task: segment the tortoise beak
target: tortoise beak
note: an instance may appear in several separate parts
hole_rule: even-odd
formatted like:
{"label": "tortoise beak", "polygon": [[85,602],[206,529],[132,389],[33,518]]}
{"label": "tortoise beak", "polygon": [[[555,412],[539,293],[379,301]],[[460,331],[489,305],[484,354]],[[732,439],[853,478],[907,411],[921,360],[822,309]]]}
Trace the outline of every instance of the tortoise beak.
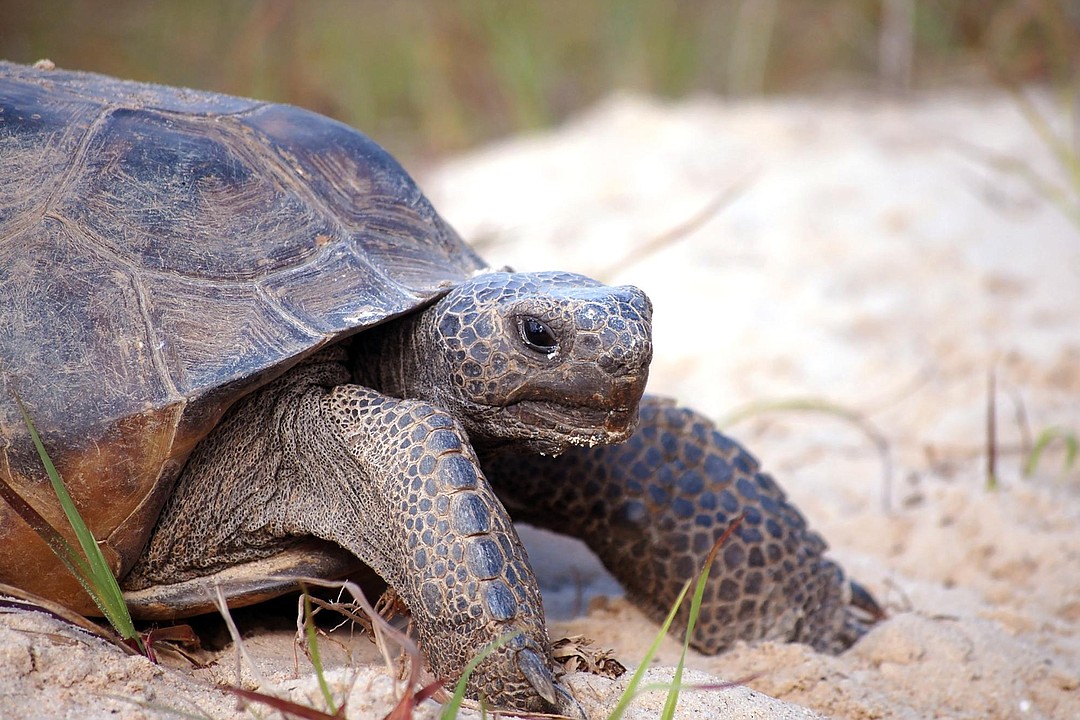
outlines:
{"label": "tortoise beak", "polygon": [[604,422],[604,430],[610,439],[610,443],[617,443],[625,441],[632,435],[638,424],[638,416],[637,407],[629,408],[620,408],[609,411]]}
{"label": "tortoise beak", "polygon": [[601,408],[607,408],[607,414],[604,419],[603,428],[613,438],[610,442],[621,442],[631,435],[637,424],[638,406],[644,391],[647,378],[647,367],[645,372],[639,374],[614,378],[607,393],[601,399]]}

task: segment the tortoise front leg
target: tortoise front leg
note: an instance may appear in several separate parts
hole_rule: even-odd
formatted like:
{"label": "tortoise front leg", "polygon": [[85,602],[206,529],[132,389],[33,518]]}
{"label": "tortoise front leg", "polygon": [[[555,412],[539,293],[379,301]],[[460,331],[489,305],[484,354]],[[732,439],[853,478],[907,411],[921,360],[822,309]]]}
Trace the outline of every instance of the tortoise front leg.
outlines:
{"label": "tortoise front leg", "polygon": [[518,635],[482,662],[469,680],[469,691],[498,706],[523,710],[574,710],[574,702],[553,680],[549,642],[538,587],[512,523],[482,474],[462,428],[453,418],[428,403],[391,398],[364,387],[348,384],[340,350],[323,353],[240,403],[192,456],[144,556],[127,583],[133,587],[183,582],[279,552],[297,537],[312,536],[339,544],[369,565],[393,587],[409,606],[434,674],[447,681],[456,681],[467,663],[486,646],[509,633]]}
{"label": "tortoise front leg", "polygon": [[[741,525],[722,547],[711,571],[692,644],[701,651],[715,654],[739,640],[778,639],[808,643],[821,650],[840,651],[864,632],[863,621],[848,607],[853,592],[839,567],[822,555],[827,545],[789,502],[773,478],[759,471],[758,462],[735,442],[718,432],[706,417],[666,400],[647,396],[641,402],[639,426],[632,438],[621,445],[571,449],[557,458],[501,454],[482,461],[496,491],[515,519],[583,539],[623,585],[630,599],[658,622],[668,614],[684,583],[700,569],[714,543],[740,514]],[[856,600],[874,604],[867,594],[855,585]],[[685,629],[690,601],[682,607],[680,627]]]}

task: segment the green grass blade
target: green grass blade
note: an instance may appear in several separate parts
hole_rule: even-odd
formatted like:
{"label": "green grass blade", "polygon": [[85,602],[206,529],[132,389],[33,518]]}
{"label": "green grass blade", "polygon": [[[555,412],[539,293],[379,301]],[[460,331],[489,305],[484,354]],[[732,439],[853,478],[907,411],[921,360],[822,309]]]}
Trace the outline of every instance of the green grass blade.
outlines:
{"label": "green grass blade", "polygon": [[12,388],[12,393],[21,411],[25,424],[67,519],[75,533],[83,554],[83,558],[78,558],[68,544],[63,541],[77,561],[72,562],[67,552],[57,552],[58,556],[72,571],[111,625],[126,640],[134,640],[145,654],[145,648],[132,620],[117,581],[89,528],[79,513],[59,474],[49,456],[25,407],[17,393]]}
{"label": "green grass blade", "polygon": [[632,700],[640,693],[655,689],[667,689],[668,694],[661,718],[671,718],[676,708],[685,658],[700,609],[709,572],[719,550],[743,520],[741,513],[729,525],[713,545],[698,575],[682,652],[672,684],[640,686],[644,675],[676,616],[694,579],[688,579],[683,586],[663,624],[650,647],[639,664],[616,706],[608,716],[608,720],[620,720]]}
{"label": "green grass blade", "polygon": [[674,716],[679,697],[683,671],[690,641],[699,612],[712,555],[706,566],[705,571],[699,576],[691,602],[691,608],[682,650],[672,680],[661,716],[661,720],[671,720]]}
{"label": "green grass blade", "polygon": [[338,714],[338,707],[333,697],[326,679],[319,649],[309,593],[304,592],[305,632],[311,661],[314,668],[320,689],[330,713],[334,715]]}
{"label": "green grass blade", "polygon": [[440,714],[440,720],[455,720],[459,713],[464,699],[468,680],[479,664],[493,652],[500,648],[519,635],[521,631],[514,631],[501,636],[486,646],[467,664],[461,677],[456,684],[452,698],[443,708]]}
{"label": "green grass blade", "polygon": [[645,673],[670,627],[691,585],[691,580],[687,580],[653,642],[637,667],[619,701],[608,717],[608,720],[619,720],[625,712],[626,708],[636,695]]}
{"label": "green grass blade", "polygon": [[1025,463],[1023,471],[1024,476],[1031,476],[1036,470],[1047,447],[1054,441],[1060,439],[1065,445],[1065,457],[1063,468],[1065,472],[1072,468],[1080,451],[1080,440],[1074,432],[1054,426],[1041,431]]}
{"label": "green grass blade", "polygon": [[743,518],[741,513],[729,525],[713,545],[698,576],[694,593],[691,600],[691,607],[681,653],[661,716],[662,720],[671,720],[674,716],[682,684],[682,676],[686,657],[700,611],[704,593],[712,565],[720,549],[741,523]]}

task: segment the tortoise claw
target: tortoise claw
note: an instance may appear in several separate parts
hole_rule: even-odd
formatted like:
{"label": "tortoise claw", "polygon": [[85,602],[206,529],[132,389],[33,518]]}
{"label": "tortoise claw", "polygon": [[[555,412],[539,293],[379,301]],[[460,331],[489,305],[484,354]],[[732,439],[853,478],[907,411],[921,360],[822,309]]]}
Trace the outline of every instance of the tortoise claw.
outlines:
{"label": "tortoise claw", "polygon": [[557,699],[553,675],[538,653],[528,647],[517,652],[516,660],[518,667],[521,672],[536,691],[543,699],[553,706],[557,704]]}
{"label": "tortoise claw", "polygon": [[577,700],[561,685],[556,683],[550,669],[537,652],[528,647],[518,651],[516,657],[517,666],[536,692],[542,698],[561,715],[572,718],[577,718],[584,720],[585,716],[584,712]]}
{"label": "tortoise claw", "polygon": [[586,720],[585,711],[569,691],[561,685],[556,685],[556,691],[558,695],[558,702],[554,703],[560,715],[578,720]]}
{"label": "tortoise claw", "polygon": [[865,613],[868,617],[871,623],[885,619],[887,615],[883,608],[877,602],[870,592],[857,582],[849,581],[851,592],[851,606]]}

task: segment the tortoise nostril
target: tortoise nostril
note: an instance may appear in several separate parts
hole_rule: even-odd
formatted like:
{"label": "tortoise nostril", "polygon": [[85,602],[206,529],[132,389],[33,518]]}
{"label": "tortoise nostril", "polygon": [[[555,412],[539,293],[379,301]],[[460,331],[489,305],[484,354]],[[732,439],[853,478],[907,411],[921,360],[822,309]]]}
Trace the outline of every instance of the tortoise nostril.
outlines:
{"label": "tortoise nostril", "polygon": [[611,343],[597,356],[596,361],[598,367],[614,378],[621,378],[627,376],[637,376],[647,372],[652,356],[651,341],[647,333],[638,333],[630,332],[621,334],[617,341]]}

